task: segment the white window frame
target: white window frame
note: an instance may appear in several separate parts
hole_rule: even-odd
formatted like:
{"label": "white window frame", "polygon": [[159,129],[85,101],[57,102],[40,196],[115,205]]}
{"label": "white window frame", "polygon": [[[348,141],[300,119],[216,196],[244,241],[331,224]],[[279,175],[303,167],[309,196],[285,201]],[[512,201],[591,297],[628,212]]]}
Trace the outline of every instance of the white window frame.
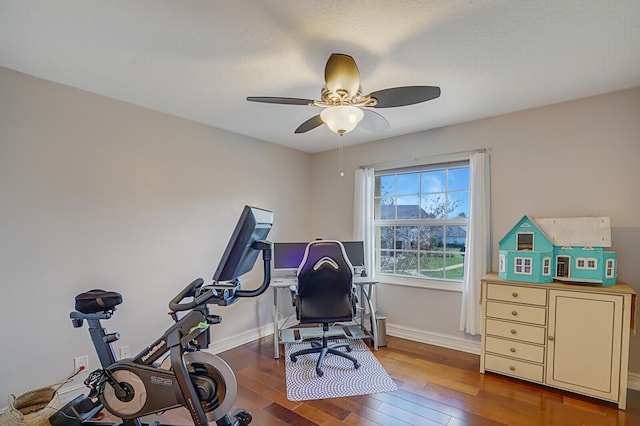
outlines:
{"label": "white window frame", "polygon": [[[516,247],[518,251],[533,251],[535,250],[534,246],[535,240],[535,234],[532,232],[517,232],[516,235]],[[531,249],[521,249],[520,246],[520,236],[522,235],[531,235]]]}
{"label": "white window frame", "polygon": [[506,272],[506,255],[502,254],[500,254],[499,257],[499,272],[503,273]]}
{"label": "white window frame", "polygon": [[551,275],[551,259],[550,257],[546,257],[544,258],[543,259],[543,269],[542,274],[543,276],[547,276]]}
{"label": "white window frame", "polygon": [[[528,257],[514,257],[514,274],[525,275],[532,275],[532,259]],[[522,261],[522,265],[517,265],[519,260]]]}
{"label": "white window frame", "polygon": [[[576,269],[587,270],[596,270],[598,269],[598,265],[597,258],[593,258],[577,257],[576,260],[575,265]],[[593,266],[588,265],[591,262],[593,262]],[[580,262],[583,262],[582,266],[581,267]]]}
{"label": "white window frame", "polygon": [[606,278],[611,278],[615,276],[614,272],[615,268],[615,259],[607,259],[606,262],[606,269],[605,274]]}
{"label": "white window frame", "polygon": [[[437,289],[451,291],[462,291],[462,278],[458,280],[448,278],[428,277],[422,277],[381,272],[379,268],[380,250],[377,246],[377,236],[374,241],[374,250],[376,261],[376,278],[385,283],[416,287]],[[463,226],[468,229],[468,217],[464,218],[440,219],[374,219],[374,229],[376,230],[382,227],[389,226],[444,226],[446,231],[446,226]],[[375,176],[395,175],[462,168],[471,166],[468,160],[463,160],[403,168],[380,170],[375,172]],[[464,191],[449,191],[447,187],[444,194],[451,194]],[[444,256],[446,252],[446,241],[441,252]],[[428,193],[419,191],[417,196]],[[469,185],[466,190],[469,198]],[[374,206],[377,198],[374,193]],[[433,253],[440,253],[439,250]]]}

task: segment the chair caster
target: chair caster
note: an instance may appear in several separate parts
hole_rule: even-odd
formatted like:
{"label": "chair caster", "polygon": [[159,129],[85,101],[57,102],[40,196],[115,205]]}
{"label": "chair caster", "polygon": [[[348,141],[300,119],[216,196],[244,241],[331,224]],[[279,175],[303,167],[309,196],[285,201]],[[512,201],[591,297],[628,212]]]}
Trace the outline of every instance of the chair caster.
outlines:
{"label": "chair caster", "polygon": [[362,365],[358,362],[355,362],[354,364],[354,368],[357,369]]}
{"label": "chair caster", "polygon": [[321,369],[317,368],[316,371],[317,375],[320,377],[322,377],[324,373]]}
{"label": "chair caster", "polygon": [[347,346],[346,348],[346,352],[350,353],[351,351],[352,353],[352,349],[351,346]]}
{"label": "chair caster", "polygon": [[291,355],[290,358],[292,362],[296,362],[297,361],[297,357],[293,355]]}
{"label": "chair caster", "polygon": [[233,415],[239,422],[239,426],[245,426],[250,424],[253,418],[251,412],[248,411],[243,409],[237,409],[233,414]]}

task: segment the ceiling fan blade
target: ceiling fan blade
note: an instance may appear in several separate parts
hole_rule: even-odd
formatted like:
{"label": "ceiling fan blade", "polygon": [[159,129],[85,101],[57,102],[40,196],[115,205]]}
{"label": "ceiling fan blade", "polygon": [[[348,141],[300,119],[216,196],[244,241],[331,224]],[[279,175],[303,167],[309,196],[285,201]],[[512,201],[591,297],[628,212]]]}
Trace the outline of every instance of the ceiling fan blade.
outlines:
{"label": "ceiling fan blade", "polygon": [[337,95],[340,91],[346,91],[348,94],[348,98],[352,98],[357,95],[360,85],[359,70],[353,58],[349,55],[332,53],[325,66],[325,77],[326,87],[333,93]]}
{"label": "ceiling fan blade", "polygon": [[323,121],[320,116],[321,115],[317,115],[302,123],[295,131],[296,134],[308,132],[308,131],[312,130],[321,125],[325,123]]}
{"label": "ceiling fan blade", "polygon": [[380,114],[372,110],[363,108],[364,114],[364,118],[359,124],[359,126],[369,131],[378,132],[386,130],[391,127],[386,118]]}
{"label": "ceiling fan blade", "polygon": [[380,90],[370,93],[369,96],[377,100],[377,104],[374,108],[384,108],[410,105],[427,101],[439,97],[441,93],[440,87],[434,86],[406,86],[404,87],[398,87]]}
{"label": "ceiling fan blade", "polygon": [[267,103],[283,104],[296,105],[313,105],[314,100],[296,98],[278,97],[246,97],[247,101]]}

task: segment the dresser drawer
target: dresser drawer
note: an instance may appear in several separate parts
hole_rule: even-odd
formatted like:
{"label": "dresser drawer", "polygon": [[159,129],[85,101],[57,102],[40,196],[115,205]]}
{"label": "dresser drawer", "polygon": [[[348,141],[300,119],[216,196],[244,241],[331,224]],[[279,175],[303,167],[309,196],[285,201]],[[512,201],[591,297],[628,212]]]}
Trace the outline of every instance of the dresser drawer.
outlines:
{"label": "dresser drawer", "polygon": [[487,337],[485,343],[485,351],[516,358],[522,360],[540,363],[544,363],[544,346],[540,346],[521,342],[507,340],[494,337]]}
{"label": "dresser drawer", "polygon": [[508,322],[492,319],[486,319],[486,336],[491,335],[544,345],[546,336],[546,328],[523,324]]}
{"label": "dresser drawer", "polygon": [[542,325],[546,325],[546,309],[543,307],[528,306],[501,302],[487,301],[486,308],[486,316],[489,317],[505,319],[533,324]]}
{"label": "dresser drawer", "polygon": [[541,383],[543,379],[543,365],[535,364],[502,357],[491,354],[485,354],[485,369],[503,374],[521,378]]}
{"label": "dresser drawer", "polygon": [[498,300],[502,301],[536,305],[542,306],[546,306],[547,302],[547,294],[546,289],[542,288],[523,287],[506,285],[493,284],[489,283],[487,286],[487,299]]}

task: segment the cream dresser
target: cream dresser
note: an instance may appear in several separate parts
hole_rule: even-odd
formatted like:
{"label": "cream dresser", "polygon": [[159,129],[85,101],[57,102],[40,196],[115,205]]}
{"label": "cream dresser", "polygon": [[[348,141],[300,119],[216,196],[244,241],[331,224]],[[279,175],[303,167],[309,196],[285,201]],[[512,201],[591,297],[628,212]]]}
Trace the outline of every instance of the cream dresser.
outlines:
{"label": "cream dresser", "polygon": [[482,278],[482,311],[481,372],[490,371],[617,403],[620,409],[626,409],[629,336],[635,320],[635,291],[624,282],[608,287],[558,283],[534,284],[501,280],[494,272]]}

